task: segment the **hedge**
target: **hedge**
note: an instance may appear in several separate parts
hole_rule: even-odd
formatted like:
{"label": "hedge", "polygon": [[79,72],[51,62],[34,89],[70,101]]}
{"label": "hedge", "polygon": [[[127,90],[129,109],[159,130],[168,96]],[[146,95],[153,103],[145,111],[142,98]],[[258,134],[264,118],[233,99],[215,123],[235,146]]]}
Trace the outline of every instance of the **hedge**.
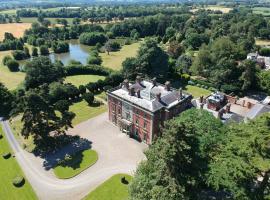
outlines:
{"label": "hedge", "polygon": [[9,152],[5,153],[1,156],[5,159],[7,159],[11,157],[11,153]]}
{"label": "hedge", "polygon": [[0,139],[4,138],[3,137],[2,133],[1,135],[0,133]]}
{"label": "hedge", "polygon": [[81,75],[90,74],[97,75],[108,76],[112,71],[111,69],[105,68],[98,65],[85,65],[87,66],[79,65],[70,65],[65,68],[66,70],[67,76],[76,75]]}

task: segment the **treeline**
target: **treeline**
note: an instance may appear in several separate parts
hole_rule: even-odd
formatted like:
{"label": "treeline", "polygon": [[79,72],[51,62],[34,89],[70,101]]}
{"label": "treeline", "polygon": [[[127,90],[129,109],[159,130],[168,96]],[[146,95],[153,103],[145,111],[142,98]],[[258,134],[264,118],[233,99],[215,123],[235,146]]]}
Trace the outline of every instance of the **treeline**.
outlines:
{"label": "treeline", "polygon": [[121,6],[99,6],[86,8],[74,9],[66,8],[62,8],[56,11],[47,11],[45,12],[41,10],[23,9],[17,11],[17,15],[21,17],[38,17],[38,16],[58,18],[74,18],[76,17],[81,18],[85,21],[89,19],[91,21],[100,20],[107,21],[111,21],[115,18],[121,19],[133,17],[139,17],[146,16],[155,15],[159,13],[170,15],[186,12],[188,11],[188,8],[180,6],[174,5],[176,6],[164,5],[142,5],[144,6],[136,5],[125,5]]}
{"label": "treeline", "polygon": [[23,39],[16,39],[11,33],[7,33],[7,31],[4,35],[4,39],[3,42],[0,42],[0,51],[15,50],[23,50],[24,44],[24,43]]}

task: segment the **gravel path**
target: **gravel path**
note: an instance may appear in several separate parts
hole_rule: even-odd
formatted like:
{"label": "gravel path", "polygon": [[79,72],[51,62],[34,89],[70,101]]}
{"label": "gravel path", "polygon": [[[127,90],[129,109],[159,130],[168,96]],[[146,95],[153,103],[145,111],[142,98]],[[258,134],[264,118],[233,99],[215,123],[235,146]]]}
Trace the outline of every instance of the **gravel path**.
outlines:
{"label": "gravel path", "polygon": [[41,200],[65,200],[69,199],[76,200],[82,199],[86,195],[111,176],[117,173],[125,173],[132,174],[136,169],[139,162],[145,158],[143,151],[147,146],[129,138],[118,130],[119,129],[107,121],[107,112],[101,115],[77,125],[74,129],[69,130],[70,135],[78,135],[90,141],[93,149],[97,151],[99,156],[97,163],[77,176],[73,178],[65,180],[57,179],[51,170],[45,169],[44,164],[45,160],[23,150],[15,138],[7,121],[2,122],[3,129],[9,142],[20,165],[24,172],[26,177],[34,189]]}

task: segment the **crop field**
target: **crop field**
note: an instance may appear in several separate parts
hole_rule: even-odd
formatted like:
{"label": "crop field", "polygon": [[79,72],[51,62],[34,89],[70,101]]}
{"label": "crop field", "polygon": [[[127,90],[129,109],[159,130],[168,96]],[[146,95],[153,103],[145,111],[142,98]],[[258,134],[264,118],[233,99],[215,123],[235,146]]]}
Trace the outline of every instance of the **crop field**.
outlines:
{"label": "crop field", "polygon": [[23,36],[25,30],[30,28],[31,27],[31,23],[9,23],[7,24],[0,24],[0,30],[4,30],[2,31],[0,31],[0,40],[1,42],[4,38],[4,33],[7,32],[11,33],[16,37],[18,38]]}
{"label": "crop field", "polygon": [[215,11],[220,11],[224,13],[228,13],[231,9],[232,11],[232,8],[221,6],[205,6],[203,7],[198,7],[194,9],[193,9],[190,11],[195,12],[199,10],[200,9],[204,9],[208,10],[207,9]]}

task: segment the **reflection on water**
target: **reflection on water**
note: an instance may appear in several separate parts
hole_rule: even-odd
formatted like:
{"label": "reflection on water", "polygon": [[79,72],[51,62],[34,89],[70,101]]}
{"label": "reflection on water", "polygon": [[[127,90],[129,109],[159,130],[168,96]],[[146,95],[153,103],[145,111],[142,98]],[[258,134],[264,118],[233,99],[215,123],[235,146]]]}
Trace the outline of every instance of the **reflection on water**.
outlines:
{"label": "reflection on water", "polygon": [[[85,45],[80,44],[78,40],[69,40],[69,49],[70,51],[66,53],[54,54],[56,53],[51,53],[49,56],[52,62],[55,62],[55,60],[59,60],[65,65],[67,65],[68,64],[70,60],[75,60],[80,62],[85,65],[87,63],[87,59],[89,55],[90,49],[90,47]],[[19,61],[21,69],[22,68],[23,68],[26,62],[30,60],[29,59],[27,60],[23,60]],[[31,57],[30,61],[32,59]]]}
{"label": "reflection on water", "polygon": [[70,40],[69,43],[69,47],[70,51],[66,53],[57,54],[53,53],[49,55],[49,56],[53,63],[56,60],[61,60],[64,65],[68,64],[70,60],[75,60],[81,62],[82,64],[86,64],[87,60],[88,55],[89,57],[90,47],[85,45],[80,44],[78,40]]}

